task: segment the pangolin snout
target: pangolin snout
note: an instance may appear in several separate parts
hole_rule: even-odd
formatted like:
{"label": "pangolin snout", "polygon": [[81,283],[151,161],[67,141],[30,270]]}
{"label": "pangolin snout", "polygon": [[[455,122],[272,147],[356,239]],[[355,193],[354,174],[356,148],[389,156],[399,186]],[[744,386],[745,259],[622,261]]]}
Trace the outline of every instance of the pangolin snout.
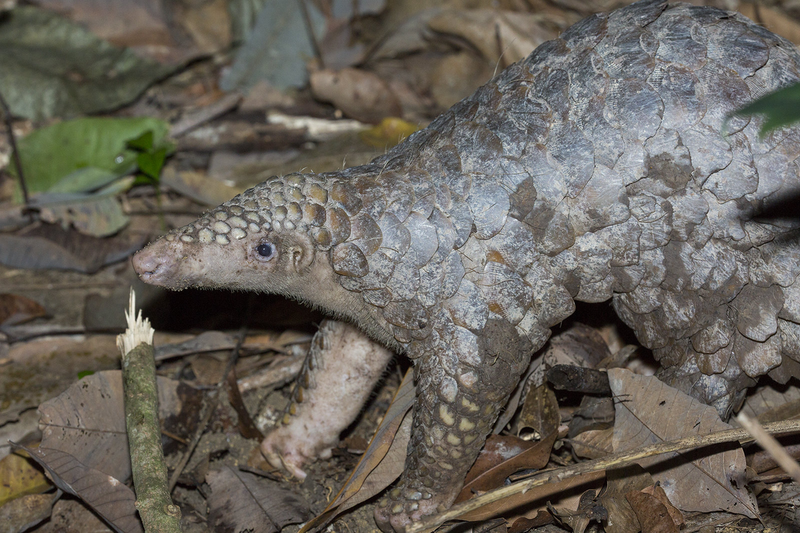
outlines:
{"label": "pangolin snout", "polygon": [[132,261],[133,268],[142,281],[149,284],[165,286],[168,277],[167,258],[163,253],[158,253],[152,245],[138,252],[133,256]]}

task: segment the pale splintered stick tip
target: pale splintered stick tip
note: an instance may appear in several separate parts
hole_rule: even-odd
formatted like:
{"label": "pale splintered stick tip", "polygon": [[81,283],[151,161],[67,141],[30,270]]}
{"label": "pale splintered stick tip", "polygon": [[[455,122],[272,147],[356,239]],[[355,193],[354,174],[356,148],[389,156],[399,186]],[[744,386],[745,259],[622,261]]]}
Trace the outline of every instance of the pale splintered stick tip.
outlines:
{"label": "pale splintered stick tip", "polygon": [[142,317],[141,309],[136,315],[135,296],[135,291],[131,288],[129,300],[129,308],[125,313],[127,324],[127,328],[125,332],[117,336],[117,345],[123,356],[123,357],[134,348],[140,344],[152,344],[153,340],[154,330],[150,324],[149,319]]}

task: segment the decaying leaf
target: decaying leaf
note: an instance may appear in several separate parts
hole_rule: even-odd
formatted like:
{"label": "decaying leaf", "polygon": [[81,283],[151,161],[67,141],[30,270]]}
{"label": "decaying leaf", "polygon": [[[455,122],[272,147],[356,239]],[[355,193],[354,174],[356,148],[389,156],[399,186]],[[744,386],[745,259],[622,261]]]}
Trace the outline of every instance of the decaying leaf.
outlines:
{"label": "decaying leaf", "polygon": [[118,479],[88,466],[62,450],[40,447],[34,449],[23,447],[37,462],[43,466],[55,484],[62,490],[78,497],[93,509],[118,531],[124,533],[143,533],[144,529],[137,515],[134,492]]}
{"label": "decaying leaf", "polygon": [[40,470],[36,468],[30,459],[12,453],[0,460],[0,507],[10,501],[25,495],[36,494],[44,491],[52,486]]}
{"label": "decaying leaf", "polygon": [[[800,387],[791,383],[784,386],[779,385],[773,382],[764,384],[749,393],[741,410],[745,414],[751,418],[759,420],[762,424],[766,423],[795,418],[800,416]],[[737,424],[734,419],[731,424]]]}
{"label": "decaying leaf", "polygon": [[534,442],[525,441],[517,437],[492,435],[487,441],[474,466],[467,474],[464,486],[455,502],[459,502],[468,499],[475,492],[485,491],[502,486],[508,476],[522,469],[533,469],[537,470],[545,467],[549,460],[553,444],[557,436],[557,432],[552,432],[540,441]]}
{"label": "decaying leaf", "polygon": [[104,266],[127,258],[145,243],[146,236],[141,234],[129,234],[124,231],[114,239],[92,237],[73,231],[66,231],[60,225],[43,224],[33,226],[15,234],[0,234],[0,263],[14,268],[72,270],[92,274]]}
{"label": "decaying leaf", "polygon": [[488,62],[498,63],[498,69],[502,69],[524,58],[540,44],[555,37],[553,29],[543,25],[541,15],[515,12],[493,8],[484,9],[450,9],[442,11],[428,21],[428,26],[438,34],[453,35],[460,37],[477,49]]}
{"label": "decaying leaf", "polygon": [[599,364],[610,356],[609,349],[602,336],[597,330],[583,324],[577,323],[568,329],[552,337],[545,346],[542,354],[534,358],[521,382],[526,385],[517,388],[509,401],[505,412],[501,414],[494,428],[496,433],[507,425],[516,411],[522,396],[528,393],[529,389],[539,386],[547,382],[547,370],[559,365],[568,365],[573,367],[598,368]]}
{"label": "decaying leaf", "polygon": [[607,511],[608,517],[604,524],[605,533],[639,533],[640,525],[636,515],[625,497],[627,493],[640,490],[653,484],[652,477],[636,464],[626,467],[607,470],[607,482],[598,499]]}
{"label": "decaying leaf", "polygon": [[[232,66],[221,78],[220,83],[221,88],[227,91],[247,88],[262,80],[267,80],[274,86],[281,89],[303,86],[307,78],[305,58],[313,56],[312,42],[306,27],[300,5],[294,0],[280,0],[265,3],[259,12],[253,28],[244,44],[239,50]],[[312,4],[308,4],[309,24],[314,35],[320,35],[324,24],[324,19],[318,9]]]}
{"label": "decaying leaf", "polygon": [[161,180],[163,184],[185,196],[205,205],[216,205],[243,191],[243,187],[232,186],[209,177],[206,173],[188,170],[176,171],[173,167],[169,166],[163,170]]}
{"label": "decaying leaf", "polygon": [[606,428],[608,429],[592,430],[585,431],[570,439],[573,451],[578,457],[589,459],[594,459],[610,455],[613,451],[612,443],[613,433],[613,428]]}
{"label": "decaying leaf", "polygon": [[12,15],[3,17],[0,35],[0,70],[6,74],[0,79],[0,91],[8,102],[13,115],[39,120],[56,116],[72,116],[83,113],[94,113],[119,107],[133,100],[149,85],[175,68],[139,58],[132,51],[116,48],[95,36],[81,26],[50,12],[30,6],[17,6]]}
{"label": "decaying leaf", "polygon": [[[728,424],[722,422],[714,408],[703,404],[653,377],[636,375],[627,370],[610,369],[609,378],[614,396],[617,401],[613,443],[615,452],[630,450],[643,446],[694,435],[702,435],[731,428]],[[757,504],[746,488],[744,453],[737,444],[697,450],[689,453],[672,453],[642,460],[640,464],[653,473],[653,478],[660,483],[671,502],[682,511],[709,512],[723,510],[754,518],[758,516]]]}
{"label": "decaying leaf", "polygon": [[663,489],[658,485],[639,491],[631,491],[625,496],[638,519],[643,533],[678,533],[684,523],[681,513],[669,501]]}
{"label": "decaying leaf", "polygon": [[514,425],[514,430],[517,435],[523,435],[532,430],[541,438],[551,434],[556,433],[561,422],[558,404],[554,393],[547,384],[542,384],[529,391]]}
{"label": "decaying leaf", "polygon": [[[64,393],[42,404],[39,408],[43,436],[42,447],[68,454],[81,464],[124,482],[131,476],[123,402],[121,371],[102,371],[86,377],[70,386]],[[160,419],[179,419],[183,415],[191,420],[197,417],[185,412],[181,415],[181,409],[196,403],[185,399],[194,389],[176,381],[158,377]],[[173,433],[184,433],[192,428],[184,427],[183,431],[171,427]]]}
{"label": "decaying leaf", "polygon": [[0,506],[0,524],[2,524],[3,531],[14,532],[21,532],[26,531],[42,521],[50,517],[53,505],[62,493],[60,490],[54,493],[46,494],[33,494],[21,497]]}
{"label": "decaying leaf", "polygon": [[497,516],[503,516],[515,509],[524,505],[528,509],[544,508],[548,501],[557,501],[564,497],[570,497],[577,491],[595,487],[600,487],[605,479],[605,471],[597,471],[571,477],[567,477],[562,480],[538,486],[523,493],[514,494],[507,498],[476,509],[459,516],[457,520],[476,521],[481,521]]}
{"label": "decaying leaf", "polygon": [[46,310],[38,303],[25,297],[17,295],[4,293],[0,295],[0,325],[9,326],[19,324],[46,315]]}
{"label": "decaying leaf", "polygon": [[569,425],[569,431],[568,435],[571,439],[586,431],[592,431],[608,429],[612,427],[614,423],[615,412],[614,403],[611,398],[605,397],[584,396],[578,409],[573,413],[573,417]]}
{"label": "decaying leaf", "polygon": [[311,516],[308,504],[299,496],[289,491],[278,483],[247,472],[242,472],[226,466],[218,470],[209,472],[206,479],[212,490],[208,503],[210,509],[208,521],[210,527],[215,531],[246,531],[254,533],[274,533],[279,531],[286,525],[302,522]]}
{"label": "decaying leaf", "polygon": [[346,68],[338,71],[324,70],[313,72],[310,77],[310,84],[312,92],[317,99],[331,103],[349,117],[363,122],[376,124],[386,117],[396,117],[401,115],[402,109],[400,102],[386,82],[377,75],[367,71],[353,68]]}
{"label": "decaying leaf", "polygon": [[[99,193],[88,195],[76,195],[65,201],[52,203],[40,208],[40,216],[43,221],[54,224],[59,224],[65,228],[73,227],[78,231],[86,235],[96,237],[108,237],[118,232],[128,224],[129,218],[123,211],[119,200],[112,194]],[[134,178],[130,177],[119,181],[120,185],[124,182],[131,186]]]}
{"label": "decaying leaf", "polygon": [[596,490],[588,490],[581,495],[579,506],[576,511],[562,508],[555,508],[548,503],[548,509],[559,521],[568,526],[576,533],[583,533],[591,522],[595,522],[600,523],[608,521],[608,513],[604,506],[597,499]]}
{"label": "decaying leaf", "polygon": [[419,129],[418,125],[406,121],[397,117],[386,117],[377,125],[359,133],[359,138],[365,143],[375,148],[382,149],[387,149],[397,145]]}
{"label": "decaying leaf", "polygon": [[77,339],[73,336],[36,339],[13,345],[8,352],[10,362],[0,368],[0,426],[15,419],[25,410],[34,409],[44,402],[63,392],[77,379],[80,372],[106,370],[119,366],[118,360],[108,357],[116,349],[114,335],[96,335],[85,339]]}

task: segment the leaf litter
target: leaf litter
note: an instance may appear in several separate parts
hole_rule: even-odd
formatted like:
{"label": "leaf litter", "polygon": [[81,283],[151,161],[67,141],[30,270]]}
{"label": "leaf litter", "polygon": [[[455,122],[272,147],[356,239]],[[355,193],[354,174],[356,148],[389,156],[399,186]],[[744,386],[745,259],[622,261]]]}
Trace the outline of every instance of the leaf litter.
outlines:
{"label": "leaf litter", "polygon": [[[719,430],[723,424],[649,378],[614,368],[624,364],[639,369],[630,349],[608,349],[595,329],[577,327],[553,338],[543,356],[538,357],[487,447],[486,463],[465,488],[466,505],[507,485],[571,468],[577,475],[554,475],[549,483],[474,508],[460,519],[489,520],[502,515],[513,532],[534,525],[553,529],[556,518],[577,531],[599,521],[609,532],[620,533],[680,528],[681,514],[688,522],[724,508],[723,521],[760,514],[750,487],[759,492],[765,520],[778,505],[781,520],[797,523],[795,485],[775,483],[787,479],[748,449],[747,460],[770,477],[745,478],[744,454],[739,447],[675,453],[645,474],[612,467],[580,472],[581,455],[602,460],[635,446],[632,435],[645,436],[642,443],[665,441]],[[229,400],[212,404],[205,392],[221,378],[230,351],[237,349],[237,335],[207,330],[202,336],[178,339],[158,352],[164,408],[163,440],[173,467],[181,476],[172,496],[185,512],[187,530],[204,530],[207,524],[270,531],[292,521],[309,519],[308,506],[321,517],[304,529],[332,520],[358,531],[374,530],[369,504],[359,506],[391,483],[403,468],[414,388],[392,371],[357,424],[349,430],[348,442],[362,441],[376,433],[371,446],[363,453],[341,445],[330,460],[311,464],[309,478],[299,486],[266,466],[257,451],[257,442],[242,438],[242,406],[251,413],[260,430],[268,431],[288,409],[288,385],[301,366],[308,333],[245,340],[236,369],[243,404],[231,409]],[[352,79],[376,79],[389,109],[409,120],[397,128],[377,128],[359,135],[378,152],[413,131],[417,122],[472,89],[453,80],[475,78],[526,53],[527,39],[546,39],[575,16],[551,7],[544,16],[495,15],[485,10],[431,12],[409,23],[388,25],[378,46],[370,50],[358,44],[357,9],[339,6],[327,21],[338,20],[337,33],[326,37],[328,65],[353,67]],[[39,378],[39,390],[3,388],[0,434],[37,405],[42,411],[43,439],[39,450],[25,443],[59,485],[100,509],[119,530],[129,530],[132,503],[120,434],[117,392],[105,370],[116,365],[96,353],[98,362],[78,364],[68,355],[70,343],[91,341],[62,340],[28,344],[33,353],[51,349],[49,360],[32,356],[28,384]],[[331,146],[317,157],[303,144],[322,143],[299,127],[256,122],[234,110],[232,116],[222,116],[178,134],[181,166],[155,150],[138,166],[151,177],[165,164],[163,184],[202,203],[217,204],[245,186],[232,178],[259,181],[265,173],[290,172],[311,161],[314,170],[335,169],[374,154],[360,145]],[[183,201],[176,193],[144,194],[125,185],[126,195],[116,207],[63,208],[54,200],[41,211],[43,219],[55,223],[18,235],[0,234],[0,261],[22,268],[69,268],[83,272],[100,272],[122,259],[160,229],[142,225],[136,213],[162,211],[159,222],[174,226],[193,218],[201,208]],[[797,416],[797,392],[791,388],[754,390],[745,406],[766,422]],[[615,389],[612,397],[598,389],[573,390],[548,383],[548,369],[561,363],[583,368],[575,377],[606,369]],[[221,146],[231,155],[292,149],[292,157],[262,157],[257,160],[278,162],[227,173],[224,179],[203,165]],[[56,193],[96,192],[121,175],[115,168],[97,171],[83,168],[61,173]],[[346,114],[377,123],[382,112],[357,105],[356,84],[348,83],[329,98]],[[178,23],[206,50],[217,50],[227,36],[199,23],[195,15],[178,16]],[[179,105],[201,109],[218,97],[204,80],[180,88]],[[22,361],[19,340],[7,359],[8,342],[0,337],[0,379],[17,376]],[[281,94],[279,112],[305,105],[306,115],[335,124],[330,109]],[[251,84],[245,56],[264,44],[252,41],[227,79],[243,86]],[[49,317],[25,310],[9,312],[15,328],[40,327]],[[70,501],[47,498],[36,504],[56,518]],[[121,491],[120,508],[104,508],[103,497],[110,488]],[[94,235],[116,234],[115,239],[76,240],[66,226]],[[136,104],[139,110],[171,107],[153,96]],[[177,460],[197,436],[199,442],[183,468]],[[470,43],[447,58],[438,54],[460,40]],[[78,2],[73,19],[91,20],[84,3]],[[193,399],[184,399],[174,386],[194,389]],[[72,390],[57,396],[70,385],[86,388],[84,397]],[[385,7],[378,0],[367,7],[379,14]],[[122,31],[109,39],[132,39]],[[217,10],[219,2],[209,2],[204,9]],[[11,283],[2,292],[17,296]],[[12,503],[27,498],[20,489]],[[160,32],[157,19],[148,26]],[[86,370],[95,374],[77,380]],[[407,68],[397,69],[398,57]]]}

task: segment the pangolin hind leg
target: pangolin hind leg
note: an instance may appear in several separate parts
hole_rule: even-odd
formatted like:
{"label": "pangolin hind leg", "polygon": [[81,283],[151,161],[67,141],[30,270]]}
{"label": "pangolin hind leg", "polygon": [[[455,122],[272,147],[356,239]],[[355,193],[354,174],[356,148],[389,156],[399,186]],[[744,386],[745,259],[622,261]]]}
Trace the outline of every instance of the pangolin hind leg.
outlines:
{"label": "pangolin hind leg", "polygon": [[270,433],[261,444],[262,453],[273,466],[284,469],[299,479],[304,479],[307,475],[303,469],[305,464],[318,458],[325,459],[331,457],[331,448],[337,444],[340,433],[354,421],[393,356],[391,351],[371,340],[359,330],[347,323],[325,319],[315,335],[303,370],[298,377],[292,402],[279,427]]}

